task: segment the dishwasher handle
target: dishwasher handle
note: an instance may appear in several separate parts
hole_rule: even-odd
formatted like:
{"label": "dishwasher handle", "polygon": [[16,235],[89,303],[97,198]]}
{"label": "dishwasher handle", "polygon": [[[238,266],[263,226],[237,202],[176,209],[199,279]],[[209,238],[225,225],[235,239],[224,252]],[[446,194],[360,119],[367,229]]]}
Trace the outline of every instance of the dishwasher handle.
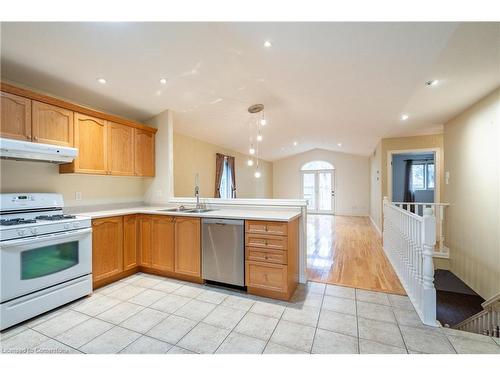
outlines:
{"label": "dishwasher handle", "polygon": [[210,224],[223,225],[227,225],[244,226],[244,220],[227,219],[213,218],[203,218],[202,220],[202,224]]}

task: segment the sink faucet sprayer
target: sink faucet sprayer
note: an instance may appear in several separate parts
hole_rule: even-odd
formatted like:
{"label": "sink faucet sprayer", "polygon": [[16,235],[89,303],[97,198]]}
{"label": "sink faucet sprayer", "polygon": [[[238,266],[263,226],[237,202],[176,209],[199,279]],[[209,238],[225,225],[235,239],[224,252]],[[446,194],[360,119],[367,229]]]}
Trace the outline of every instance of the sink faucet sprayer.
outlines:
{"label": "sink faucet sprayer", "polygon": [[199,200],[199,175],[198,172],[195,176],[195,189],[196,205],[196,209],[200,209],[201,208]]}

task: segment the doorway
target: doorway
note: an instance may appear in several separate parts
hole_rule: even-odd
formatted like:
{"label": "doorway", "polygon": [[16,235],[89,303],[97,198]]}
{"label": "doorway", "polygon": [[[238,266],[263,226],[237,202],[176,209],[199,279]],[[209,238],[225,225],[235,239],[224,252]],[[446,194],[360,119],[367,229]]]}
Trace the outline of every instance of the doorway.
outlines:
{"label": "doorway", "polygon": [[305,164],[301,169],[301,182],[303,199],[307,199],[307,208],[309,213],[316,214],[335,214],[335,170],[332,164],[324,161],[313,161]]}

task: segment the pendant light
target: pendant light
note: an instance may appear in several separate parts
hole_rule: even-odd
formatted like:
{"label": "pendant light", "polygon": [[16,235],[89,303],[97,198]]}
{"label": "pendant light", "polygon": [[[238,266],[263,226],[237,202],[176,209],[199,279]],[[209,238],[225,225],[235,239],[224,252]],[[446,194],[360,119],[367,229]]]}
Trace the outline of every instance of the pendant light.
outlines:
{"label": "pendant light", "polygon": [[[252,167],[255,163],[256,169],[253,176],[256,178],[260,178],[262,174],[259,168],[259,144],[263,141],[262,128],[264,126],[266,126],[267,122],[264,111],[264,104],[254,104],[248,108],[248,112],[252,115],[249,125],[250,138],[249,153],[250,157],[247,161],[247,166]],[[256,159],[254,164],[253,156]],[[254,138],[256,141],[254,145]]]}

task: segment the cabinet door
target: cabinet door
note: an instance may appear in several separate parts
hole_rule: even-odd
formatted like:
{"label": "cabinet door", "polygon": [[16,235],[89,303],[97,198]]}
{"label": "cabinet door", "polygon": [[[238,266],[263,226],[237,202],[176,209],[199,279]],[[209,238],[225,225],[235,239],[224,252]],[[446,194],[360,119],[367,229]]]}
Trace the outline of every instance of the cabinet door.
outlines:
{"label": "cabinet door", "polygon": [[139,265],[146,267],[151,267],[152,241],[152,220],[151,216],[147,215],[139,215],[138,218],[138,231],[139,237],[138,241],[139,247]]}
{"label": "cabinet door", "polygon": [[106,174],[107,170],[107,132],[106,121],[104,120],[77,113],[75,113],[75,140],[74,138],[75,147],[79,149],[78,157],[74,161],[75,165],[74,172],[102,174]]}
{"label": "cabinet door", "polygon": [[135,129],[131,127],[111,122],[108,122],[107,128],[108,146],[108,173],[115,175],[134,175],[134,152],[135,144],[134,139]]}
{"label": "cabinet door", "polygon": [[45,143],[69,147],[73,147],[74,143],[74,115],[73,111],[36,101],[32,101],[32,139],[34,142]]}
{"label": "cabinet door", "polygon": [[200,263],[201,259],[200,228],[200,218],[192,218],[176,217],[175,222],[175,272],[181,274],[198,277],[201,277],[201,267]]}
{"label": "cabinet door", "polygon": [[124,270],[131,269],[137,267],[138,263],[138,259],[137,232],[137,220],[136,215],[127,215],[123,217],[124,234],[123,237],[123,260]]}
{"label": "cabinet door", "polygon": [[135,129],[135,174],[138,176],[155,176],[155,135],[154,133],[138,129]]}
{"label": "cabinet door", "polygon": [[92,234],[92,263],[93,281],[95,282],[117,274],[123,271],[123,221],[121,216],[119,217],[113,217],[98,219],[94,219],[92,222],[93,233]]}
{"label": "cabinet door", "polygon": [[174,271],[174,251],[175,243],[174,239],[175,233],[174,217],[162,216],[154,216],[152,219],[152,244],[151,267],[159,270]]}
{"label": "cabinet door", "polygon": [[1,121],[0,136],[2,137],[26,141],[31,141],[31,100],[15,95],[3,92],[0,92],[1,98]]}

